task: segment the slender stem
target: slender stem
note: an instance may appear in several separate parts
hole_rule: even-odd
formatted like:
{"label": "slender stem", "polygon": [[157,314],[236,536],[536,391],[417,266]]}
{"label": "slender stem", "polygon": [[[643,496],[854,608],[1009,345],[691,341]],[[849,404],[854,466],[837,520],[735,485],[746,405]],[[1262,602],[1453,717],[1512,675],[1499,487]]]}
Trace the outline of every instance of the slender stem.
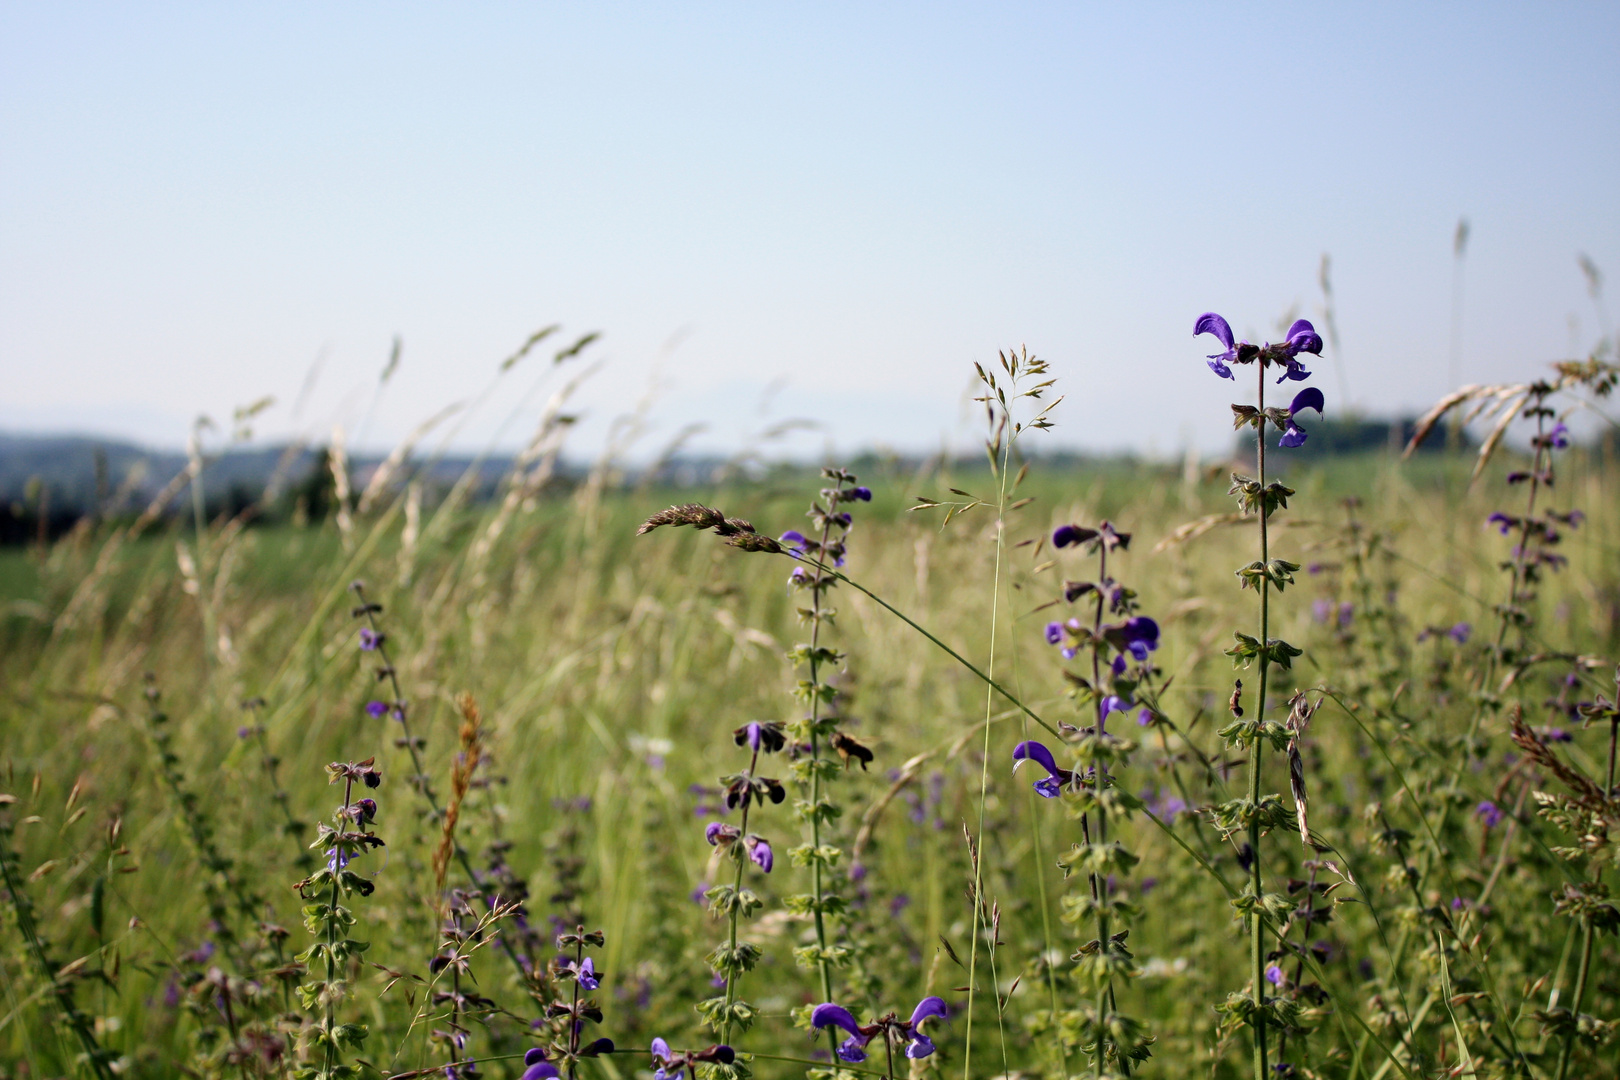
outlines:
{"label": "slender stem", "polygon": [[[823,866],[819,855],[821,836],[819,805],[821,797],[820,742],[817,727],[820,719],[819,668],[818,657],[822,591],[825,587],[823,575],[818,571],[811,585],[811,649],[809,663],[809,680],[812,686],[811,705],[811,793],[812,893],[814,900],[814,924],[818,953],[818,964],[823,1002],[834,1002],[830,964],[827,958],[827,941],[822,904],[824,892]],[[818,552],[825,551],[831,532],[831,520],[829,515],[824,519]],[[833,1030],[828,1028],[827,1038],[832,1061],[837,1062],[837,1040]]]}
{"label": "slender stem", "polygon": [[[1091,651],[1092,687],[1101,695],[1101,656],[1103,648],[1101,630],[1108,579],[1107,574],[1108,543],[1105,536],[1099,544],[1099,565]],[[1106,1046],[1103,1033],[1106,1029],[1106,1016],[1112,992],[1111,978],[1098,986],[1096,998],[1097,1048],[1094,1073],[1099,1079],[1104,1076],[1106,1065]],[[1109,922],[1106,905],[1106,881],[1093,872],[1090,876],[1090,886],[1093,898],[1097,905],[1097,942],[1101,955],[1106,958],[1109,947]],[[1107,831],[1106,815],[1101,802],[1107,779],[1106,765],[1100,758],[1094,766],[1092,780],[1098,799],[1096,811],[1096,843],[1106,844]],[[1105,699],[1100,697],[1097,703],[1097,730],[1099,737],[1105,734],[1107,716]],[[1124,1055],[1116,1053],[1119,1060],[1124,1063]]]}
{"label": "slender stem", "polygon": [[[733,843],[732,853],[737,865],[734,881],[729,923],[728,943],[730,960],[725,977],[725,1010],[722,1023],[722,1043],[730,1044],[731,1026],[731,1007],[735,1000],[735,985],[738,973],[734,968],[737,947],[740,906],[739,901],[747,856],[742,849],[747,832],[749,814],[754,800],[753,792],[750,788],[746,791],[738,838]],[[756,747],[753,752],[748,772],[750,783],[756,769],[760,751]]]}
{"label": "slender stem", "polygon": [[338,927],[337,913],[340,902],[340,875],[346,860],[346,849],[342,836],[348,830],[353,780],[352,774],[346,778],[343,808],[338,815],[339,836],[334,839],[333,873],[328,902],[329,910],[326,925],[325,979],[324,998],[325,1071],[330,1074],[336,1062],[336,1044],[334,1034],[335,1007],[334,984],[337,978],[336,950]]}
{"label": "slender stem", "polygon": [[[569,1076],[571,1080],[577,1075],[577,1058],[579,1045],[580,1025],[578,1008],[580,989],[579,974],[583,961],[583,926],[576,928],[576,935],[580,940],[576,941],[575,976],[573,982],[571,1007],[569,1021]],[[735,920],[733,920],[733,944],[735,929]]]}
{"label": "slender stem", "polygon": [[[1594,946],[1594,929],[1589,916],[1582,919],[1582,949],[1570,1009],[1572,1026],[1564,1038],[1560,1053],[1556,1080],[1564,1080],[1572,1054],[1575,1032],[1573,1024],[1578,1023],[1588,980]],[[1606,784],[1604,794],[1606,798],[1613,798],[1615,787],[1617,740],[1620,740],[1620,717],[1611,717],[1611,727]],[[1594,868],[1593,883],[1601,881],[1601,869]]]}
{"label": "slender stem", "polygon": [[887,1062],[887,1073],[889,1080],[894,1080],[894,1072],[893,1041],[889,1030],[887,1024],[884,1025],[884,1038]]}
{"label": "slender stem", "polygon": [[[1258,732],[1251,744],[1249,786],[1250,811],[1254,816],[1249,828],[1251,879],[1255,905],[1251,914],[1252,1001],[1255,1007],[1253,1060],[1255,1080],[1268,1080],[1266,1037],[1264,939],[1263,916],[1260,901],[1263,895],[1262,864],[1260,853],[1260,824],[1258,813],[1261,797],[1262,739]],[[1268,523],[1269,515],[1264,493],[1266,483],[1265,406],[1265,365],[1257,360],[1257,405],[1260,415],[1256,438],[1258,479],[1262,491],[1259,521],[1262,566],[1269,564]],[[1260,630],[1259,685],[1256,705],[1258,721],[1263,723],[1265,716],[1268,674],[1269,612],[1269,578],[1264,572],[1260,576]]]}
{"label": "slender stem", "polygon": [[[964,1052],[964,1080],[970,1076],[973,1003],[976,992],[976,965],[984,906],[982,892],[983,841],[991,735],[990,720],[994,698],[991,688],[1001,690],[991,680],[989,675],[983,675],[986,684],[985,734],[981,762],[981,784],[972,894],[973,912],[973,934],[969,968],[967,1018]],[[1002,447],[996,526],[996,540],[988,662],[986,667],[993,673],[996,655],[1000,589],[1004,536],[1004,513],[1006,504],[1007,470],[1013,438],[1009,418],[1003,413],[1001,435],[1005,440]],[[993,1001],[996,990],[992,987]],[[1002,690],[1004,696],[1012,697]]]}

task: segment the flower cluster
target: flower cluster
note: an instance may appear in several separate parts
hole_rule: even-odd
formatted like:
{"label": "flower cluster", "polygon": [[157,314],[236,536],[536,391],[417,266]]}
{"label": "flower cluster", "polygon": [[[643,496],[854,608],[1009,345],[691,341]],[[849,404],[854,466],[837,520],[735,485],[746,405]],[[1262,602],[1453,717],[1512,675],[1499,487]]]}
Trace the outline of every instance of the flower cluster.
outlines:
{"label": "flower cluster", "polygon": [[549,973],[554,984],[568,984],[567,994],[560,994],[545,1007],[545,1019],[556,1031],[549,1045],[530,1049],[525,1058],[527,1069],[523,1075],[528,1080],[557,1076],[560,1072],[554,1062],[562,1062],[570,1079],[577,1075],[578,1061],[614,1052],[614,1042],[605,1036],[586,1042],[584,1036],[586,1022],[601,1024],[604,1017],[596,998],[585,996],[598,990],[604,975],[596,969],[593,959],[585,955],[585,948],[601,949],[605,944],[605,934],[600,930],[587,931],[582,925],[556,936],[555,943],[559,955],[552,960]]}
{"label": "flower cluster", "polygon": [[896,1013],[891,1012],[867,1025],[859,1025],[847,1008],[832,1002],[816,1005],[811,1014],[811,1025],[817,1031],[838,1028],[848,1033],[848,1038],[837,1046],[837,1055],[840,1060],[851,1063],[859,1063],[867,1060],[866,1048],[872,1039],[882,1035],[889,1062],[889,1074],[893,1076],[893,1051],[898,1044],[904,1046],[904,1057],[915,1060],[929,1057],[935,1050],[934,1042],[922,1031],[922,1025],[929,1019],[947,1019],[947,1008],[942,998],[928,995],[918,1003],[908,1020],[901,1021]]}
{"label": "flower cluster", "polygon": [[[1236,380],[1229,364],[1257,364],[1262,373],[1266,367],[1276,366],[1284,369],[1277,381],[1304,381],[1312,375],[1298,358],[1302,354],[1320,355],[1324,342],[1309,321],[1302,319],[1293,322],[1283,343],[1258,346],[1236,341],[1228,322],[1217,313],[1207,312],[1195,320],[1194,337],[1207,333],[1213,335],[1226,346],[1226,351],[1208,357],[1209,367],[1222,378]],[[1287,409],[1265,409],[1262,382],[1261,401],[1255,406],[1233,404],[1234,428],[1252,425],[1260,432],[1267,420],[1284,433],[1279,441],[1280,447],[1297,448],[1305,443],[1307,435],[1298,422],[1299,413],[1308,409],[1322,415],[1326,399],[1319,389],[1312,387],[1298,391]]]}

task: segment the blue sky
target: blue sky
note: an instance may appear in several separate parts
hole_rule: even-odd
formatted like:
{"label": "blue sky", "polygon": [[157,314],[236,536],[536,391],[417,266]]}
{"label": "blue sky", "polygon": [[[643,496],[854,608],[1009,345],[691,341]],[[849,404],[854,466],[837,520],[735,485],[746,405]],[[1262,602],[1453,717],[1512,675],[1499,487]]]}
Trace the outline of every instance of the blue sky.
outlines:
{"label": "blue sky", "polygon": [[[770,446],[803,455],[970,444],[963,403],[972,364],[1021,344],[1051,361],[1067,396],[1051,444],[1167,453],[1229,439],[1228,388],[1204,370],[1191,322],[1209,308],[1261,338],[1288,312],[1316,315],[1320,258],[1331,253],[1342,347],[1316,369],[1331,409],[1418,409],[1449,388],[1454,225],[1470,219],[1459,371],[1465,381],[1513,378],[1594,341],[1601,328],[1576,255],[1620,275],[1620,4],[1467,5],[595,4],[3,4],[0,22],[0,428],[102,431],[175,446],[194,417],[274,394],[261,437],[331,429],[382,447],[449,402],[479,397],[502,359],[539,325],[601,331],[601,369],[578,390],[580,453],[600,445],[613,418],[646,403],[645,455],[689,423],[707,424],[694,447],[731,452],[793,416],[822,424]],[[518,441],[567,367],[529,394],[549,357],[522,364],[454,434],[461,446]],[[396,333],[403,362],[379,402],[374,388]],[[292,408],[317,357],[322,366],[301,411]]]}

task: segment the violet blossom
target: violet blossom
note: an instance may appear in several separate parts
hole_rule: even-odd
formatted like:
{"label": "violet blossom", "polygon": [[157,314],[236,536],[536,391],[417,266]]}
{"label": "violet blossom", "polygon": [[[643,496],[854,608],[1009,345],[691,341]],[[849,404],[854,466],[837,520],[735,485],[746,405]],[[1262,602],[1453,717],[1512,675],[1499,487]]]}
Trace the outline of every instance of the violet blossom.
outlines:
{"label": "violet blossom", "polygon": [[1279,441],[1279,447],[1296,448],[1305,443],[1307,436],[1305,431],[1297,425],[1296,417],[1303,409],[1314,409],[1321,417],[1325,403],[1324,395],[1319,388],[1309,387],[1297,393],[1290,405],[1286,431]]}

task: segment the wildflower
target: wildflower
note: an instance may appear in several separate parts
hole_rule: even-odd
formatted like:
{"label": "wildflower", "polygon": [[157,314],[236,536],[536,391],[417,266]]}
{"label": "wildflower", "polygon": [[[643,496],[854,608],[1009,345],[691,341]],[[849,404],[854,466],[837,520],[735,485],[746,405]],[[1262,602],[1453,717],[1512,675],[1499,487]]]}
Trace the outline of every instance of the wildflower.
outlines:
{"label": "wildflower", "polygon": [[1554,449],[1565,449],[1569,445],[1567,425],[1559,421],[1544,437],[1545,444]]}
{"label": "wildflower", "polygon": [[1046,625],[1044,633],[1047,642],[1054,645],[1059,644],[1063,638],[1063,626],[1061,622],[1051,622]]}
{"label": "wildflower", "polygon": [[387,714],[389,708],[387,704],[379,700],[374,700],[367,703],[365,710],[370,717],[379,719]]}
{"label": "wildflower", "polygon": [[1059,795],[1063,784],[1072,779],[1072,774],[1065,770],[1059,769],[1050,751],[1039,741],[1026,741],[1018,744],[1013,750],[1014,772],[1025,761],[1032,761],[1046,769],[1049,775],[1033,784],[1036,791],[1045,798],[1053,798]]}
{"label": "wildflower", "polygon": [[1304,444],[1307,437],[1306,432],[1297,425],[1296,417],[1303,409],[1313,409],[1322,415],[1326,399],[1319,388],[1309,387],[1296,394],[1289,408],[1286,431],[1279,441],[1279,446],[1287,448],[1295,448]]}
{"label": "wildflower", "polygon": [[1229,366],[1229,362],[1245,362],[1239,360],[1240,349],[1251,350],[1248,354],[1250,361],[1257,350],[1245,342],[1240,346],[1236,343],[1230,326],[1224,318],[1213,312],[1206,312],[1197,318],[1194,329],[1195,337],[1205,333],[1213,334],[1227,347],[1224,352],[1210,355],[1207,360],[1209,368],[1220,377],[1235,381],[1235,377]]}
{"label": "wildflower", "polygon": [[364,651],[374,651],[384,642],[384,636],[368,627],[362,627],[359,631],[359,647]]}
{"label": "wildflower", "polygon": [[1290,327],[1285,342],[1278,347],[1267,346],[1267,350],[1276,352],[1280,361],[1287,369],[1282,377],[1278,379],[1279,384],[1286,380],[1301,381],[1311,375],[1296,358],[1301,353],[1320,355],[1324,341],[1308,320],[1298,319]]}
{"label": "wildflower", "polygon": [[705,837],[710,846],[728,846],[740,836],[740,831],[734,826],[721,822],[710,822],[705,830]]}
{"label": "wildflower", "polygon": [[1492,829],[1500,823],[1503,813],[1495,803],[1489,800],[1479,802],[1475,809],[1475,815],[1486,829]]}
{"label": "wildflower", "polygon": [[1517,523],[1518,519],[1501,512],[1494,512],[1487,519],[1487,525],[1496,525],[1500,534],[1506,536]]}
{"label": "wildflower", "polygon": [[673,1052],[663,1038],[655,1036],[650,1046],[654,1069],[654,1080],[676,1080],[688,1066],[700,1062],[716,1062],[729,1065],[735,1061],[735,1052],[732,1047],[724,1044],[713,1045],[700,1051]]}
{"label": "wildflower", "polygon": [[932,1055],[935,1045],[919,1028],[927,1019],[946,1017],[946,1005],[940,997],[930,996],[919,1002],[908,1021],[901,1022],[893,1012],[867,1027],[858,1025],[849,1010],[834,1003],[823,1003],[814,1009],[811,1016],[812,1027],[819,1030],[835,1025],[851,1035],[837,1047],[838,1057],[845,1062],[856,1063],[866,1060],[865,1045],[878,1034],[891,1035],[906,1041],[905,1053],[908,1058],[919,1059]]}
{"label": "wildflower", "polygon": [[1446,633],[1453,640],[1459,645],[1466,644],[1469,639],[1471,632],[1471,624],[1464,622],[1460,622],[1453,625]]}
{"label": "wildflower", "polygon": [[1145,616],[1137,616],[1126,620],[1119,632],[1125,647],[1138,662],[1146,662],[1149,653],[1159,648],[1160,629],[1155,620]]}
{"label": "wildflower", "polygon": [[524,1057],[524,1062],[527,1067],[521,1075],[520,1080],[548,1080],[559,1077],[559,1070],[546,1060],[546,1051],[538,1046],[527,1051]]}
{"label": "wildflower", "polygon": [[600,986],[600,977],[595,968],[592,958],[586,957],[577,964],[570,962],[564,965],[564,969],[572,974],[576,981],[583,990],[594,991]]}
{"label": "wildflower", "polygon": [[739,747],[746,745],[752,750],[773,753],[781,751],[786,746],[786,738],[781,724],[776,722],[763,722],[755,721],[733,730],[734,743]]}
{"label": "wildflower", "polygon": [[1285,981],[1286,977],[1280,966],[1273,964],[1265,968],[1265,976],[1268,982],[1275,986],[1280,986]]}
{"label": "wildflower", "polygon": [[774,864],[774,857],[772,849],[768,841],[756,836],[750,836],[748,840],[749,856],[765,873],[770,873]]}

